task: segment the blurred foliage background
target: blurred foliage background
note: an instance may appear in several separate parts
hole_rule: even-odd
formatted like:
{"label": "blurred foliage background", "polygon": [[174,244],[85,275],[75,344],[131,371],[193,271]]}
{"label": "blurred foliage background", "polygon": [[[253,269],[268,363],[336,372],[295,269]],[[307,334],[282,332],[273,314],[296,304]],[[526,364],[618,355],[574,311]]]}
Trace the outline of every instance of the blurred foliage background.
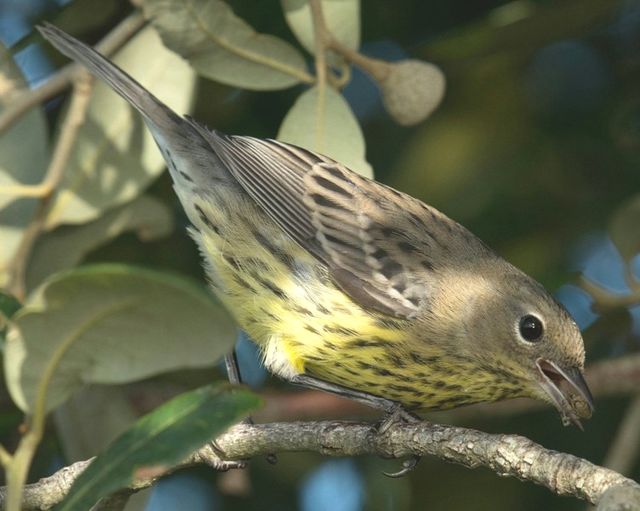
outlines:
{"label": "blurred foliage background", "polygon": [[[446,97],[438,110],[422,124],[409,128],[398,126],[385,114],[376,84],[356,69],[344,93],[364,131],[368,159],[380,181],[416,196],[465,225],[499,253],[556,292],[584,330],[589,362],[639,351],[640,305],[593,312],[589,295],[575,285],[579,273],[614,292],[628,292],[622,260],[608,233],[613,218],[640,193],[640,1],[574,0],[459,1],[369,0],[361,5],[362,53],[383,59],[420,58],[439,65],[447,77]],[[470,470],[427,458],[406,479],[389,480],[380,471],[394,471],[399,461],[374,459],[329,459],[305,453],[281,455],[275,467],[257,458],[246,472],[220,475],[201,468],[164,479],[148,498],[147,510],[188,509],[418,510],[584,509],[584,502],[555,496],[543,488],[496,476],[487,470]],[[208,369],[167,374],[129,387],[99,387],[89,400],[77,396],[55,420],[33,466],[33,480],[67,464],[70,450],[85,457],[136,416],[175,392],[217,377]],[[31,30],[34,24],[45,18],[86,41],[95,42],[134,8],[125,0],[2,0],[0,7],[0,38],[11,49],[31,84],[41,82],[59,61]],[[464,424],[486,431],[522,434],[546,446],[602,463],[630,399],[622,397],[597,400],[597,411],[584,432],[561,426],[554,409],[499,417],[465,415]],[[200,78],[192,116],[221,131],[272,138],[301,87],[275,92],[247,92]],[[199,255],[185,231],[188,222],[174,195],[166,172],[150,186],[151,195],[169,207],[176,227],[160,239],[145,242],[135,233],[122,234],[87,255],[87,262],[126,262],[203,279]],[[228,3],[257,30],[293,40],[277,1],[246,2],[238,0]],[[296,392],[264,374],[249,343],[240,341],[242,370],[255,388]],[[13,445],[22,416],[5,393],[1,397],[0,432],[4,445]],[[635,206],[617,237],[638,250],[640,214]],[[87,445],[61,449],[66,437],[86,439]],[[60,111],[60,99],[45,105],[51,121]],[[69,418],[81,408],[84,432]],[[433,414],[433,420],[456,420],[446,414]],[[640,479],[639,461],[628,475]],[[631,263],[637,275],[640,263],[637,257]],[[88,400],[97,404],[87,412]]]}

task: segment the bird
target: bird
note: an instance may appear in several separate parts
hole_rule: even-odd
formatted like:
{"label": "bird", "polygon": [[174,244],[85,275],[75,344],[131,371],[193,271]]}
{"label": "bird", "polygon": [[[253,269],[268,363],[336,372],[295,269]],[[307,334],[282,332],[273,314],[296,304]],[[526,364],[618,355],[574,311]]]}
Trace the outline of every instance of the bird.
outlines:
{"label": "bird", "polygon": [[201,253],[210,286],[234,318],[259,347],[264,365],[275,375],[287,381],[355,399],[393,415],[399,410],[412,414],[519,397],[540,399],[556,407],[565,426],[590,417],[594,409],[592,396],[584,377],[585,349],[580,330],[567,311],[540,284],[494,252],[466,228],[420,200],[357,173],[325,155],[281,141],[225,134],[173,111],[122,69],[87,45],[47,22],[37,28],[57,49],[99,77],[141,114],[166,162],[177,195],[191,223],[189,231]]}

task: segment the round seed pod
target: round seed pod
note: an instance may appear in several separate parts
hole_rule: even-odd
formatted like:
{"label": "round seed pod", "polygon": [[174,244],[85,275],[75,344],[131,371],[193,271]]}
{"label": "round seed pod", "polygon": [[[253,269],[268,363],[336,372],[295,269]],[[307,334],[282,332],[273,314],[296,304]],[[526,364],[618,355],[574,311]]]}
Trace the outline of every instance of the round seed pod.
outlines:
{"label": "round seed pod", "polygon": [[443,97],[445,89],[445,77],[441,70],[435,65],[418,60],[404,60],[399,62],[389,64],[385,78],[379,82],[383,93],[383,101],[386,109],[394,120],[400,124],[407,126],[419,123],[430,115],[440,103]]}

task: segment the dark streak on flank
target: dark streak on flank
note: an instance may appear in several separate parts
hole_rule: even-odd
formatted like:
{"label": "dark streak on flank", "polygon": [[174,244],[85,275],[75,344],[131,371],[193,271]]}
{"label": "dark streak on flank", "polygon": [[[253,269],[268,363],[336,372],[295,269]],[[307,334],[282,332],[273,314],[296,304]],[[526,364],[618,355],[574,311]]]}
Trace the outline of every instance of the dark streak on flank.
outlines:
{"label": "dark streak on flank", "polygon": [[263,287],[270,291],[279,298],[284,299],[287,297],[286,293],[272,282],[263,278],[256,278],[257,282]]}
{"label": "dark streak on flank", "polygon": [[240,270],[240,266],[239,259],[233,256],[231,256],[227,254],[223,254],[223,258],[230,266],[236,270]]}
{"label": "dark streak on flank", "polygon": [[180,170],[178,170],[179,174],[187,181],[193,183],[194,183],[193,179],[186,173]]}
{"label": "dark streak on flank", "polygon": [[304,328],[308,331],[315,334],[320,334],[320,332],[312,326],[308,324],[305,324]]}
{"label": "dark streak on flank", "polygon": [[291,309],[299,314],[307,316],[313,316],[313,312],[308,309],[298,305],[293,305]]}
{"label": "dark streak on flank", "polygon": [[236,272],[233,276],[233,277],[236,283],[240,286],[254,293],[255,293],[255,289],[245,280],[237,273]]}
{"label": "dark streak on flank", "polygon": [[270,253],[283,263],[287,268],[293,271],[295,263],[294,259],[289,255],[269,241],[262,233],[255,231],[254,230],[253,234],[255,238],[258,242],[261,245]]}
{"label": "dark streak on flank", "polygon": [[217,234],[219,235],[220,234],[220,230],[206,215],[202,209],[198,204],[195,204],[194,207],[199,216],[201,220],[209,229],[213,231]]}
{"label": "dark streak on flank", "polygon": [[316,306],[319,312],[323,314],[329,314],[330,312],[330,310],[325,307],[321,304],[316,304]]}
{"label": "dark streak on flank", "polygon": [[339,334],[345,336],[352,336],[357,335],[357,331],[344,327],[337,325],[327,325],[323,327],[324,332],[333,333]]}
{"label": "dark streak on flank", "polygon": [[260,309],[261,313],[272,320],[277,320],[278,318],[277,316],[268,311],[264,308],[264,307]]}
{"label": "dark streak on flank", "polygon": [[425,357],[418,354],[414,352],[410,352],[409,355],[412,360],[416,363],[423,365],[435,364],[439,361],[439,357],[435,356],[431,356]]}
{"label": "dark streak on flank", "polygon": [[350,346],[357,347],[376,347],[385,348],[394,347],[394,342],[381,338],[377,336],[374,336],[370,338],[358,338],[353,340],[349,342]]}

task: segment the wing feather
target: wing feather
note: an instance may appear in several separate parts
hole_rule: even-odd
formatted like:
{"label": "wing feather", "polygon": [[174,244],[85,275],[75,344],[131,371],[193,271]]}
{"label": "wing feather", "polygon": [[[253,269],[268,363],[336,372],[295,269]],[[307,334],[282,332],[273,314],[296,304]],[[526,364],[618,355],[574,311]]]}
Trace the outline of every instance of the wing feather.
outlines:
{"label": "wing feather", "polygon": [[[254,201],[293,239],[317,258],[326,264],[334,281],[360,305],[394,316],[409,318],[415,315],[429,295],[429,285],[435,265],[429,262],[431,237],[416,235],[415,217],[422,214],[424,222],[433,221],[433,214],[424,212],[425,206],[417,200],[357,174],[329,158],[283,142],[220,134],[200,127],[214,150],[233,176]],[[458,224],[442,216],[452,224]]]}

